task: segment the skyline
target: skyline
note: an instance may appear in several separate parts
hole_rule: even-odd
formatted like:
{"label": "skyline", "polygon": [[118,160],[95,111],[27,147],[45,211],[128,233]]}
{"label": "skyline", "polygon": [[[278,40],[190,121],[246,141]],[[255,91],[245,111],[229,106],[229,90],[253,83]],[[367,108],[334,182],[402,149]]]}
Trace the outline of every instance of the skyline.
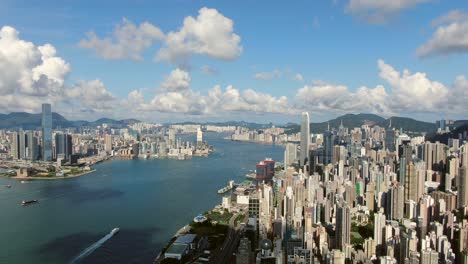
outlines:
{"label": "skyline", "polygon": [[[243,8],[224,2],[191,2],[183,5],[161,2],[155,6],[144,1],[135,4],[119,3],[109,8],[104,1],[89,8],[86,2],[62,4],[51,1],[33,7],[27,2],[9,1],[1,3],[0,34],[0,88],[5,98],[0,104],[0,113],[20,111],[39,113],[42,102],[51,103],[54,109],[69,119],[132,118],[155,122],[182,121],[272,120],[276,123],[299,122],[298,113],[309,111],[315,121],[322,121],[347,113],[373,113],[386,117],[397,115],[428,121],[439,119],[464,119],[467,111],[468,89],[466,55],[468,48],[468,16],[466,4],[443,1],[407,1],[397,4],[372,1],[352,0],[348,1],[324,1],[320,3],[296,3],[283,6],[271,2],[267,8],[260,3],[244,3]],[[28,16],[42,11],[45,16]],[[253,14],[260,14],[259,19],[251,18]]]}

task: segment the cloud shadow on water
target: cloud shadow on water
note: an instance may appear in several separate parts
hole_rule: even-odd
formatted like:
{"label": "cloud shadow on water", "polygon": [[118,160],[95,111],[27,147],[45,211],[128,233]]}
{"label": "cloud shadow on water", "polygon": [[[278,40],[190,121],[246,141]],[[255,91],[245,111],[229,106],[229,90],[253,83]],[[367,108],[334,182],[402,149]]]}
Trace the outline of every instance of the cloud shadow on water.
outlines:
{"label": "cloud shadow on water", "polygon": [[114,198],[119,197],[124,195],[123,191],[105,187],[106,188],[92,188],[84,187],[78,184],[70,184],[55,186],[47,186],[41,190],[46,194],[48,198],[53,199],[58,198],[63,199],[67,199],[74,204],[98,200]]}

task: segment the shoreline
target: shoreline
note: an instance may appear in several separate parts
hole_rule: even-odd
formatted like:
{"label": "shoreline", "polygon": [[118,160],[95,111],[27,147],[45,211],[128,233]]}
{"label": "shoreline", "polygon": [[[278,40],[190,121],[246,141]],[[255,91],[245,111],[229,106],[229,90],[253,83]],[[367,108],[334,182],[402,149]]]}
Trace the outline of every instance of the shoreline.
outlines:
{"label": "shoreline", "polygon": [[55,180],[64,179],[75,178],[79,177],[96,172],[96,169],[92,169],[92,170],[80,173],[75,175],[65,176],[44,177],[33,177],[35,176],[29,177],[17,177],[19,176],[11,177],[7,177],[11,179],[22,180]]}

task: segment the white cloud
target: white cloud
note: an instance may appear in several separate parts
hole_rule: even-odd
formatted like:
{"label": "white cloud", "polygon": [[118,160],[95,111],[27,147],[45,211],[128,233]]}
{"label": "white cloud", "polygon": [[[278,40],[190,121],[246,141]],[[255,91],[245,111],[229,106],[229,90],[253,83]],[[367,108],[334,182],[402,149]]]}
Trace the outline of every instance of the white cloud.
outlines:
{"label": "white cloud", "polygon": [[100,80],[84,81],[79,81],[72,87],[66,91],[66,99],[73,103],[77,104],[81,109],[84,109],[88,112],[100,112],[112,110],[116,107],[117,99],[104,85]]}
{"label": "white cloud", "polygon": [[354,93],[349,91],[348,87],[342,85],[338,85],[322,83],[322,84],[311,86],[305,86],[297,91],[296,96],[296,100],[299,107],[306,110],[317,113],[324,112],[343,113],[368,112],[378,114],[388,115],[390,111],[385,102],[387,95],[383,86],[377,86],[376,88],[370,89],[366,87],[361,87]]}
{"label": "white cloud", "polygon": [[390,84],[392,95],[392,101],[395,105],[394,108],[404,111],[433,112],[438,112],[441,108],[447,102],[446,99],[449,92],[447,87],[445,87],[442,83],[429,79],[425,73],[417,72],[412,74],[406,69],[401,73],[396,70],[391,66],[387,64],[382,60],[378,60],[378,64],[380,71],[379,76]]}
{"label": "white cloud", "polygon": [[418,48],[416,53],[420,57],[427,57],[439,55],[447,55],[468,52],[468,14],[457,10],[455,10],[433,21],[433,26],[438,26],[431,39]]}
{"label": "white cloud", "polygon": [[117,25],[109,37],[103,38],[99,38],[93,30],[87,34],[87,37],[79,42],[79,47],[84,48],[91,49],[95,51],[97,55],[106,59],[122,59],[129,58],[135,60],[143,60],[141,53],[157,41],[160,41],[164,39],[164,35],[160,29],[148,22],[144,22],[137,26],[124,17],[122,23]]}
{"label": "white cloud", "polygon": [[15,93],[32,96],[46,96],[52,94],[60,94],[66,77],[70,70],[70,66],[61,58],[56,56],[55,48],[49,44],[42,46],[36,46],[32,43],[19,39],[19,32],[15,29],[9,26],[3,26],[0,31],[0,91],[2,96]]}
{"label": "white cloud", "polygon": [[251,89],[247,89],[242,91],[231,86],[227,86],[224,92],[219,85],[218,85],[209,90],[207,94],[203,95],[190,89],[190,83],[191,79],[188,72],[176,68],[161,85],[153,99],[148,103],[141,103],[143,111],[155,111],[167,113],[174,113],[196,115],[203,115],[214,116],[229,112],[277,113],[282,114],[288,114],[295,111],[288,103],[287,98],[283,96],[278,98],[270,95],[257,92]]}
{"label": "white cloud", "polygon": [[280,70],[273,70],[275,71],[267,72],[260,72],[255,74],[254,77],[254,78],[258,80],[267,81],[281,77],[282,73]]}
{"label": "white cloud", "polygon": [[225,60],[231,60],[237,58],[242,52],[242,47],[240,44],[241,37],[234,33],[234,22],[230,19],[224,16],[215,9],[203,7],[199,11],[199,15],[195,18],[190,16],[185,18],[183,25],[178,31],[172,31],[168,33],[164,41],[165,46],[159,50],[156,56],[156,60],[180,64],[184,64],[192,54],[206,55],[213,58]]}
{"label": "white cloud", "polygon": [[421,3],[427,2],[430,0],[350,0],[346,8],[348,12],[371,23],[384,23],[386,22],[403,10],[414,6]]}
{"label": "white cloud", "polygon": [[203,65],[201,68],[202,73],[209,75],[214,75],[218,74],[218,70],[207,65]]}
{"label": "white cloud", "polygon": [[443,24],[456,22],[467,21],[468,21],[468,13],[464,13],[463,11],[459,10],[453,10],[448,13],[436,19],[432,22],[432,26],[435,27],[436,27]]}
{"label": "white cloud", "polygon": [[302,75],[303,74],[297,73],[296,73],[293,79],[297,81],[301,81],[300,82],[304,81],[304,79]]}

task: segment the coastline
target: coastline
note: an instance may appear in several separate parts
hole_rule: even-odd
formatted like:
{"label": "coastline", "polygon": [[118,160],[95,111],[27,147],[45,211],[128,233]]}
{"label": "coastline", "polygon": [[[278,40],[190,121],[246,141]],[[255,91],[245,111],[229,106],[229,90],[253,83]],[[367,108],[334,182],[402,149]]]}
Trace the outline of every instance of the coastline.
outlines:
{"label": "coastline", "polygon": [[96,172],[96,169],[92,169],[92,170],[80,173],[75,175],[65,176],[44,177],[20,177],[16,176],[14,177],[10,177],[8,178],[19,180],[55,180],[64,179],[75,178],[79,177]]}

